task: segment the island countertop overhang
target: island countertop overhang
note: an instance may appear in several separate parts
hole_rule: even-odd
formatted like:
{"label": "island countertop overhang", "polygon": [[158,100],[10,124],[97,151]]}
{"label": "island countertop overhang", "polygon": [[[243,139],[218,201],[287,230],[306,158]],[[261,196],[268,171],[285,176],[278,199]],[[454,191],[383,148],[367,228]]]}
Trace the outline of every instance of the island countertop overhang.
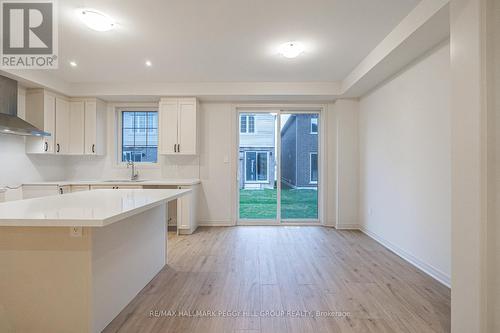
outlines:
{"label": "island countertop overhang", "polygon": [[97,190],[71,193],[23,200],[0,203],[0,227],[103,227],[173,200],[190,193],[191,189],[128,189],[110,190],[102,189]]}

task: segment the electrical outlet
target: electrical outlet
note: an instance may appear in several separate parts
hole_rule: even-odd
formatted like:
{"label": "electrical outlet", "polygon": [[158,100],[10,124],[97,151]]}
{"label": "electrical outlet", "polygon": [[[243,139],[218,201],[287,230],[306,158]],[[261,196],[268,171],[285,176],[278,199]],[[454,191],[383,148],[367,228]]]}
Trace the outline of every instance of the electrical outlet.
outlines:
{"label": "electrical outlet", "polygon": [[70,236],[75,238],[79,238],[82,237],[82,227],[71,227],[70,230]]}

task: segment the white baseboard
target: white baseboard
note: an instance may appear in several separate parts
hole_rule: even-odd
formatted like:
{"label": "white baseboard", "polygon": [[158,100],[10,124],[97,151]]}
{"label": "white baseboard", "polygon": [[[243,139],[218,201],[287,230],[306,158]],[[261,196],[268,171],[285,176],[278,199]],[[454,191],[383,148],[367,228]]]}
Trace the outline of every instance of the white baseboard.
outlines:
{"label": "white baseboard", "polygon": [[199,227],[210,227],[208,226],[215,227],[224,227],[235,226],[235,225],[232,221],[226,220],[206,220],[202,221],[199,221],[198,224]]}
{"label": "white baseboard", "polygon": [[335,229],[342,230],[360,230],[360,226],[357,224],[340,224],[333,227],[337,228]]}
{"label": "white baseboard", "polygon": [[418,268],[438,281],[449,288],[451,288],[451,278],[447,275],[439,270],[408,253],[399,247],[386,240],[374,233],[370,231],[362,226],[358,226],[359,230],[388,249],[414,266]]}

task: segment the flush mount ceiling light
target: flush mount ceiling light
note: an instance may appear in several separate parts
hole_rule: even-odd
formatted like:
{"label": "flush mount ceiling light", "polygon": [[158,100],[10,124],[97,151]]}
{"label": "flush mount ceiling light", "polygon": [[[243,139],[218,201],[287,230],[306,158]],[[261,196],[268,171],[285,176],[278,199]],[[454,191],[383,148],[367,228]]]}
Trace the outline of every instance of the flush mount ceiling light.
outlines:
{"label": "flush mount ceiling light", "polygon": [[105,14],[94,9],[79,9],[78,12],[80,19],[91,29],[102,32],[111,30],[115,27],[115,23],[113,19]]}
{"label": "flush mount ceiling light", "polygon": [[69,63],[71,67],[77,67],[77,63],[74,61],[70,61]]}
{"label": "flush mount ceiling light", "polygon": [[152,62],[148,60],[145,62],[145,64],[147,67],[151,67],[152,66]]}
{"label": "flush mount ceiling light", "polygon": [[305,48],[303,44],[297,41],[291,41],[285,43],[279,46],[278,53],[287,58],[294,58],[298,56],[304,52]]}

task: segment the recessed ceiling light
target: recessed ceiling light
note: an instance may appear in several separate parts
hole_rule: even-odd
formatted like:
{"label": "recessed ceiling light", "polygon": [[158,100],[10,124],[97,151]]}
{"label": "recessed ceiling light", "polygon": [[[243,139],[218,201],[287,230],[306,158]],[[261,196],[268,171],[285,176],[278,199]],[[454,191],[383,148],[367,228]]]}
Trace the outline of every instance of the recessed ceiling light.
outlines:
{"label": "recessed ceiling light", "polygon": [[70,61],[69,63],[71,67],[77,67],[77,63],[74,61]]}
{"label": "recessed ceiling light", "polygon": [[145,62],[145,64],[147,67],[151,67],[152,66],[152,62],[148,60]]}
{"label": "recessed ceiling light", "polygon": [[294,58],[298,56],[304,52],[305,48],[303,44],[299,42],[295,41],[291,41],[280,45],[278,52],[283,56],[287,58]]}
{"label": "recessed ceiling light", "polygon": [[102,32],[111,30],[115,27],[115,23],[113,19],[107,15],[94,9],[80,9],[78,11],[80,19],[90,28],[94,30]]}

